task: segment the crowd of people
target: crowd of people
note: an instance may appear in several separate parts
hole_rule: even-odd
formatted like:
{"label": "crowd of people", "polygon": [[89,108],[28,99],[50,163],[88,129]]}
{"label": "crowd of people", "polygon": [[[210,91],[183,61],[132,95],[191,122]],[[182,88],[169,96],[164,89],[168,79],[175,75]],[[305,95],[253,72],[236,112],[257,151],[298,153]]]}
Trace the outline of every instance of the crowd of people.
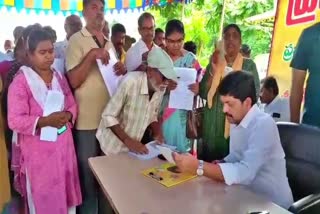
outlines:
{"label": "crowd of people", "polygon": [[[138,30],[141,37],[137,42],[126,34],[125,26],[119,23],[112,25],[110,38],[109,24],[104,18],[104,0],[83,0],[84,27],[79,16],[74,15],[68,16],[65,21],[66,39],[58,42],[54,31],[51,27],[34,24],[25,28],[17,27],[14,31],[14,49],[11,41],[5,41],[6,53],[1,55],[0,71],[3,84],[1,106],[9,163],[14,174],[11,178],[11,184],[20,195],[23,203],[23,212],[33,214],[67,214],[78,213],[82,214],[113,213],[88,164],[88,158],[103,155],[116,155],[121,152],[149,153],[145,144],[153,140],[175,146],[179,153],[174,153],[174,158],[180,170],[206,177],[229,184],[243,184],[282,207],[287,208],[292,204],[293,200],[286,173],[285,158],[276,124],[277,121],[293,121],[298,122],[302,81],[305,76],[305,69],[317,69],[316,65],[309,65],[303,57],[309,43],[303,40],[315,28],[304,33],[292,65],[295,69],[294,73],[293,90],[298,93],[292,98],[290,115],[289,101],[280,97],[277,82],[274,77],[267,77],[260,82],[256,65],[250,58],[251,50],[249,46],[243,43],[241,30],[237,24],[228,24],[223,31],[223,39],[215,48],[206,67],[202,67],[197,59],[197,48],[195,43],[191,41],[185,42],[185,34],[184,25],[180,20],[174,19],[167,22],[164,30],[156,27],[156,21],[152,14],[145,12],[138,18]],[[187,154],[192,150],[194,140],[187,137],[187,110],[169,108],[170,92],[176,89],[179,80],[174,67],[192,68],[196,74],[196,82],[189,85],[187,90],[191,91],[193,97],[204,100],[202,135],[198,145],[198,158]],[[107,65],[110,59],[109,52],[114,51],[118,61],[114,66],[114,71],[117,76],[124,76],[115,94],[110,96],[97,64],[97,58]],[[45,115],[47,95],[53,91],[65,97],[60,111]],[[312,89],[307,95],[306,104],[308,110],[303,120],[312,125],[319,125],[319,120],[315,121],[309,114],[317,109]],[[49,126],[59,130],[55,143],[48,143],[40,138],[41,130]],[[64,69],[58,71],[53,65],[56,59],[63,59]],[[315,84],[314,80],[309,80],[310,84]]]}

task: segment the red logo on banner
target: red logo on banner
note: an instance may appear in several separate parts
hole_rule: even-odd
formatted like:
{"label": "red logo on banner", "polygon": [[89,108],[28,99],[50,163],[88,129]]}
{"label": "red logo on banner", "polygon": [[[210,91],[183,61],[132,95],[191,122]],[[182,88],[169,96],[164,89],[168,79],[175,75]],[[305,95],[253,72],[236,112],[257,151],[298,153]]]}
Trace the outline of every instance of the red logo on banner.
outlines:
{"label": "red logo on banner", "polygon": [[319,4],[319,0],[289,0],[287,15],[286,19],[286,23],[288,26],[292,25],[301,24],[303,23],[315,21],[316,17],[316,11],[317,7]]}

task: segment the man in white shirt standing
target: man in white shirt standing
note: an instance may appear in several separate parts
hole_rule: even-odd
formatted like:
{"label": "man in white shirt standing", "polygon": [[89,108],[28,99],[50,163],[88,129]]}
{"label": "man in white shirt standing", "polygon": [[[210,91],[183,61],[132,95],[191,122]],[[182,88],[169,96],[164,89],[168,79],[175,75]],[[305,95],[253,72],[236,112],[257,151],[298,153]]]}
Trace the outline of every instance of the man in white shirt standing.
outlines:
{"label": "man in white shirt standing", "polygon": [[141,39],[133,46],[127,52],[125,64],[128,71],[146,71],[147,67],[147,58],[148,52],[154,48],[160,48],[156,45],[155,45],[153,41],[155,33],[155,21],[153,15],[147,12],[145,12],[139,17],[138,22],[138,29],[140,36],[141,34]]}
{"label": "man in white shirt standing", "polygon": [[68,41],[72,35],[76,33],[82,29],[82,22],[79,16],[75,15],[69,15],[65,20],[64,28],[66,33],[66,39],[63,41],[58,42],[54,44],[55,56],[55,58],[62,59],[64,60],[65,58]]}
{"label": "man in white shirt standing", "polygon": [[82,22],[79,16],[75,15],[69,15],[65,20],[64,28],[66,33],[66,39],[63,41],[57,42],[54,44],[55,58],[53,66],[56,70],[60,72],[65,73],[66,69],[65,70],[66,52],[70,37],[82,29]]}
{"label": "man in white shirt standing", "polygon": [[238,184],[246,185],[254,192],[263,196],[284,208],[288,208],[293,202],[292,193],[288,181],[286,171],[285,155],[281,144],[278,130],[276,124],[272,118],[264,112],[260,111],[256,104],[257,100],[254,79],[252,75],[246,72],[233,71],[226,76],[221,82],[217,91],[220,94],[224,112],[228,121],[232,124],[230,135],[230,154],[223,159],[209,163],[198,160],[190,155],[174,153],[174,158],[179,169],[184,172],[190,172],[201,176],[203,175],[217,181],[225,182],[227,185]]}
{"label": "man in white shirt standing", "polygon": [[11,61],[12,60],[7,54],[0,52],[0,62],[7,61]]}
{"label": "man in white shirt standing", "polygon": [[260,100],[262,104],[265,104],[263,108],[265,113],[269,114],[276,122],[282,121],[285,122],[290,122],[290,114],[289,99],[285,98],[281,98],[277,95],[279,95],[279,90],[277,82],[275,78],[271,76],[267,77],[261,81],[261,85],[262,85],[260,93]]}

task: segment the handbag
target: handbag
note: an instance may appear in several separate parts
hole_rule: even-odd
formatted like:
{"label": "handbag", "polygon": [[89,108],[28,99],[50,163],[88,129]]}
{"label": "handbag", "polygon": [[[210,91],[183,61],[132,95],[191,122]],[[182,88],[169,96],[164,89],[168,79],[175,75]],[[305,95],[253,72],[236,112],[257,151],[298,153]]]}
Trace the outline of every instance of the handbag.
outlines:
{"label": "handbag", "polygon": [[194,99],[193,108],[192,110],[187,112],[187,116],[186,133],[186,137],[190,139],[200,139],[202,136],[202,123],[204,111],[204,102],[202,98],[199,97],[201,96],[196,96]]}

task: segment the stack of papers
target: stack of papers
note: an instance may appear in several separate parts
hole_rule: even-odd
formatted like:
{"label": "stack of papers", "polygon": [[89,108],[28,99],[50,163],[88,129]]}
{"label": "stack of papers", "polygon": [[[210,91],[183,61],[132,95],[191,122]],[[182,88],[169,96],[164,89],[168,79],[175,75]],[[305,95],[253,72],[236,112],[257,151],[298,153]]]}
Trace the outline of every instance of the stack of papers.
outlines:
{"label": "stack of papers", "polygon": [[[144,155],[133,153],[135,152],[129,152],[129,154],[139,159],[140,160],[149,160],[154,158],[161,154],[162,154],[160,148],[165,151],[167,152],[166,155],[167,155],[170,151],[172,155],[172,151],[177,147],[171,146],[166,144],[158,145],[156,141],[153,141],[146,144],[147,150],[148,148],[149,153]],[[166,157],[165,154],[164,157]],[[165,148],[167,149],[162,149]],[[169,161],[168,158],[167,160]]]}
{"label": "stack of papers", "polygon": [[147,148],[149,152],[148,154],[141,155],[143,154],[137,154],[133,152],[129,152],[129,154],[139,159],[140,160],[149,160],[154,158],[158,156],[160,153],[156,146],[156,143],[155,142],[151,142],[147,144],[146,145]]}

